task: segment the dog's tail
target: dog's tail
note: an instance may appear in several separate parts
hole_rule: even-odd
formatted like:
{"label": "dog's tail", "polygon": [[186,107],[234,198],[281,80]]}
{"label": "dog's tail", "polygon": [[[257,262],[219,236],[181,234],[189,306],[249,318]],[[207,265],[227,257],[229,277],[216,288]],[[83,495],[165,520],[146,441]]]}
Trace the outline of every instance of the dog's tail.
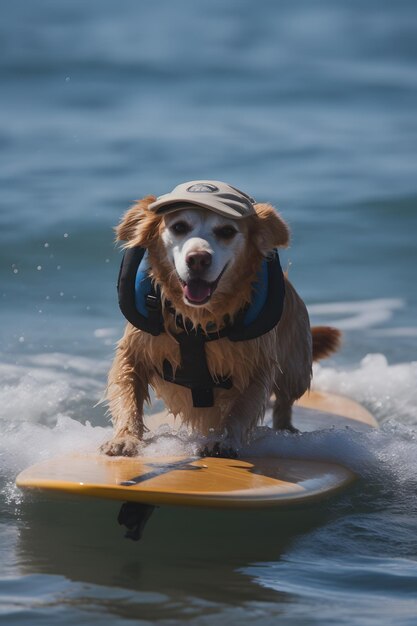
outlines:
{"label": "dog's tail", "polygon": [[341,332],[336,328],[325,326],[316,326],[312,328],[313,362],[327,357],[338,350],[341,344]]}

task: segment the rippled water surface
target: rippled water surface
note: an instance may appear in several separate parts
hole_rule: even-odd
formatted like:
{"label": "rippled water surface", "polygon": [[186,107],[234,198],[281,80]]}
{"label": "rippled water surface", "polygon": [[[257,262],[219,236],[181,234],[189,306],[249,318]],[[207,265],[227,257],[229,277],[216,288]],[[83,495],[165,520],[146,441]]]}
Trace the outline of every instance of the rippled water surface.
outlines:
{"label": "rippled water surface", "polygon": [[[3,1],[0,25],[0,305],[0,620],[7,624],[162,624],[279,623],[295,625],[417,624],[417,291],[415,286],[417,211],[416,155],[417,137],[416,10],[414,2],[250,2],[245,0],[153,3],[96,1],[67,3]],[[222,179],[278,206],[292,230],[292,247],[282,255],[294,284],[307,303],[313,322],[337,324],[344,332],[343,351],[315,367],[314,388],[345,394],[363,403],[380,421],[381,430],[364,435],[349,431],[266,438],[254,443],[257,453],[337,460],[357,472],[361,480],[337,497],[308,507],[259,513],[161,509],[156,512],[140,545],[125,540],[116,522],[118,504],[47,496],[25,497],[13,486],[17,472],[38,460],[75,449],[92,450],[109,435],[109,424],[100,400],[115,343],[123,327],[114,291],[120,257],[111,230],[131,201],[149,193],[162,194],[181,181],[203,178]],[[164,429],[152,446],[171,453],[189,445],[182,434]]]}

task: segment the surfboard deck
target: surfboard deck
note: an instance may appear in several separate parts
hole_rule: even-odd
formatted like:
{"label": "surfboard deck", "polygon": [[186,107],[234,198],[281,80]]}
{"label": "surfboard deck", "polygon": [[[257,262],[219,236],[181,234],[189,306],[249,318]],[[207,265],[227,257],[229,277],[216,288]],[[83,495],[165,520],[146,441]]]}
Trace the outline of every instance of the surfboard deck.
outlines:
{"label": "surfboard deck", "polygon": [[[21,489],[49,491],[158,505],[196,506],[228,508],[248,508],[271,507],[318,499],[339,490],[355,480],[354,472],[344,467],[333,463],[293,459],[263,458],[242,458],[236,459],[203,457],[108,457],[97,454],[70,454],[41,462],[21,472],[15,482]],[[367,430],[377,427],[376,421],[368,411],[353,401],[339,396],[312,392],[300,400],[294,410],[294,424],[301,431],[351,427],[357,430]],[[156,428],[162,423],[173,423],[173,418],[165,413],[149,417],[147,421],[149,428]]]}

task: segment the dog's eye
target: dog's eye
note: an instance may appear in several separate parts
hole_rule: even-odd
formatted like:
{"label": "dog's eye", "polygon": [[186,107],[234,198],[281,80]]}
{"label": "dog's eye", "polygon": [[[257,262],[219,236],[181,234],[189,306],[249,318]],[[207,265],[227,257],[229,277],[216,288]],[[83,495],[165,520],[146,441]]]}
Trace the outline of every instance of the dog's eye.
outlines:
{"label": "dog's eye", "polygon": [[217,228],[213,231],[218,238],[228,240],[232,239],[237,233],[238,232],[234,227],[229,225],[225,225],[225,226]]}
{"label": "dog's eye", "polygon": [[185,234],[190,231],[190,226],[184,221],[180,221],[175,223],[170,227],[173,232],[178,235]]}

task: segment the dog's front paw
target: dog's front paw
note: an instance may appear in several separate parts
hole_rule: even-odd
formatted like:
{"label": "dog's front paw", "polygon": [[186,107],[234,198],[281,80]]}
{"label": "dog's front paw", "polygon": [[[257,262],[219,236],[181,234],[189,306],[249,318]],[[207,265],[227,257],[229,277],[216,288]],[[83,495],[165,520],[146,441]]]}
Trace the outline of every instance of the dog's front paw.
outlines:
{"label": "dog's front paw", "polygon": [[281,432],[293,434],[301,434],[301,431],[295,427],[290,423],[282,427],[279,427],[275,429],[277,432]]}
{"label": "dog's front paw", "polygon": [[225,440],[226,441],[218,441],[205,445],[199,452],[200,456],[205,457],[233,458],[235,459],[239,457],[238,450]]}
{"label": "dog's front paw", "polygon": [[100,448],[100,452],[107,455],[112,456],[135,456],[138,454],[141,441],[136,437],[129,435],[115,437],[108,441],[103,444]]}
{"label": "dog's front paw", "polygon": [[290,424],[283,430],[292,434],[301,434],[301,431],[295,427],[291,424]]}

